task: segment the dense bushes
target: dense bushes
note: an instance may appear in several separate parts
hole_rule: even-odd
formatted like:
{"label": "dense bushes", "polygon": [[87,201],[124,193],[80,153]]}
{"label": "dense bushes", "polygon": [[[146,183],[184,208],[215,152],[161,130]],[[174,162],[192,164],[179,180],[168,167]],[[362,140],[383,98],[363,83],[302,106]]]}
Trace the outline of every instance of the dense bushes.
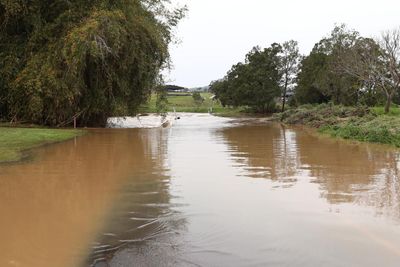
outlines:
{"label": "dense bushes", "polygon": [[400,118],[387,116],[381,116],[362,120],[353,119],[346,123],[342,123],[337,125],[331,126],[326,126],[321,128],[320,131],[324,133],[327,133],[333,136],[342,138],[347,139],[352,139],[360,141],[378,143],[388,144],[400,147]]}
{"label": "dense bushes", "polygon": [[318,128],[321,133],[326,133],[332,136],[347,139],[369,142],[388,144],[400,147],[400,117],[387,115],[377,115],[380,113],[363,106],[357,107],[350,107],[338,106],[327,104],[319,105],[305,105],[298,108],[289,110],[284,113],[275,116],[276,120],[281,120],[286,123],[293,124],[305,125]]}
{"label": "dense bushes", "polygon": [[353,107],[339,106],[330,104],[312,105],[310,104],[301,106],[296,109],[290,109],[283,113],[277,115],[276,117],[285,122],[289,124],[298,124],[307,125],[318,128],[322,126],[329,125],[334,125],[338,123],[351,117],[363,117],[372,115],[368,107],[361,106],[359,107]]}

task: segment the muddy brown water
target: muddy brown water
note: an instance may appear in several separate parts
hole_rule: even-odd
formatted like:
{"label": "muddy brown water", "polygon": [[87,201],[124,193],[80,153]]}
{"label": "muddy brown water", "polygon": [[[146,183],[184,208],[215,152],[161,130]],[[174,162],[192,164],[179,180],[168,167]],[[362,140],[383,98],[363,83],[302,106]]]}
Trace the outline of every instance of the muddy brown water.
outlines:
{"label": "muddy brown water", "polygon": [[236,121],[204,115],[184,115],[171,129],[125,129],[91,130],[88,135],[64,143],[43,147],[34,151],[31,159],[15,164],[0,165],[0,266],[58,267],[83,266],[366,266],[400,266],[400,152],[388,147],[341,141],[319,136],[307,130],[250,120]]}

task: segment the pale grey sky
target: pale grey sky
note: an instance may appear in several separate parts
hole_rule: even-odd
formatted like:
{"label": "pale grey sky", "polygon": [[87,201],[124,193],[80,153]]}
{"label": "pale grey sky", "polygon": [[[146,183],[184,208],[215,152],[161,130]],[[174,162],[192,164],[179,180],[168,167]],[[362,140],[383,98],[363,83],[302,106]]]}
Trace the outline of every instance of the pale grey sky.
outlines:
{"label": "pale grey sky", "polygon": [[390,29],[400,26],[400,0],[334,0],[327,1],[319,0],[181,0],[175,0],[175,2],[187,4],[189,9],[188,15],[181,23],[177,31],[177,37],[182,41],[178,44],[173,46],[171,53],[174,68],[166,76],[167,82],[188,87],[207,86],[211,81],[223,77],[233,64],[244,60],[245,54],[253,47],[257,45],[265,47],[274,42],[283,42],[291,39],[298,40],[302,54],[309,53],[315,43],[330,33],[336,23],[346,23],[349,27],[357,30],[364,36],[379,36],[381,31]]}

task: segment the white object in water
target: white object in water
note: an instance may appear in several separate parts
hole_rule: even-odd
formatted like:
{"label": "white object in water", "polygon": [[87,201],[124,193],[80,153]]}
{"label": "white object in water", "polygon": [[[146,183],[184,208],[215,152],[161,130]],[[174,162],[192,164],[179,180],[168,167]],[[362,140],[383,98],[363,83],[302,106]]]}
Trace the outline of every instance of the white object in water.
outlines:
{"label": "white object in water", "polygon": [[106,125],[110,128],[145,128],[143,129],[159,128],[163,127],[164,128],[172,126],[175,119],[174,117],[169,115],[165,116],[155,115],[156,114],[152,115],[141,116],[131,117],[119,117],[109,118]]}

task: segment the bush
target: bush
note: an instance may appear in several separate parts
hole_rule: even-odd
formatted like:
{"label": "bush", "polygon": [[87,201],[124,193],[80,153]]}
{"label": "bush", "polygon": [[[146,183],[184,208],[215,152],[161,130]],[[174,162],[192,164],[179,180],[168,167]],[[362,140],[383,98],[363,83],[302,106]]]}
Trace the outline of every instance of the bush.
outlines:
{"label": "bush", "polygon": [[201,95],[199,92],[194,92],[192,96],[194,101],[197,106],[200,106],[205,100]]}
{"label": "bush", "polygon": [[389,144],[400,147],[400,117],[391,115],[378,115],[367,107],[362,106],[358,107],[351,107],[337,106],[330,104],[322,104],[320,105],[305,105],[298,108],[289,110],[274,117],[275,119],[279,119],[288,124],[300,124],[318,128],[320,133],[326,133],[332,136],[347,139],[351,139],[366,142]]}

